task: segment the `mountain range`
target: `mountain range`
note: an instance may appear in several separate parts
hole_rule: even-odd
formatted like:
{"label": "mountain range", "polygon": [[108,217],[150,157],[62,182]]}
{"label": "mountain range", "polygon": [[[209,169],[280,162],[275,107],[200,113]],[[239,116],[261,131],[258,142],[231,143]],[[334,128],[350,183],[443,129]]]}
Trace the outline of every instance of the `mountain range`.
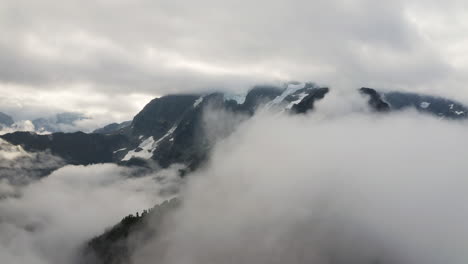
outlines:
{"label": "mountain range", "polygon": [[83,120],[89,119],[91,118],[81,113],[72,112],[68,112],[58,113],[54,115],[45,117],[41,117],[31,120],[14,120],[14,118],[7,114],[0,111],[0,133],[2,129],[7,132],[12,131],[29,131],[42,134],[47,134],[59,132],[67,132],[80,130],[76,126],[76,122]]}
{"label": "mountain range", "polygon": [[[325,100],[330,90],[328,87],[321,87],[312,83],[300,83],[292,82],[283,87],[271,86],[255,86],[244,95],[235,95],[218,92],[207,94],[181,94],[162,96],[151,101],[130,121],[118,124],[114,123],[89,133],[78,132],[68,133],[59,132],[45,135],[29,132],[14,132],[0,137],[14,145],[21,145],[25,150],[34,152],[48,150],[53,154],[63,159],[68,164],[83,165],[112,162],[122,165],[147,165],[153,161],[163,168],[168,168],[171,164],[178,163],[186,165],[187,170],[194,170],[202,164],[215,140],[203,130],[205,109],[211,109],[248,117],[252,116],[260,107],[273,108],[293,114],[303,114],[313,110],[316,101]],[[376,112],[389,112],[412,108],[419,112],[432,115],[438,118],[455,119],[467,119],[468,108],[454,100],[421,94],[398,92],[380,92],[375,89],[363,87],[357,90],[368,103],[371,109]],[[58,123],[69,123],[84,117],[80,115],[57,115]],[[12,122],[7,117],[4,122]],[[234,128],[237,124],[231,124]]]}
{"label": "mountain range", "polygon": [[[4,140],[29,152],[36,153],[45,152],[60,159],[60,167],[67,164],[78,165],[86,165],[100,163],[115,163],[120,165],[154,169],[154,164],[164,169],[174,164],[183,164],[186,168],[179,171],[181,178],[203,165],[217,140],[230,134],[244,120],[265,109],[297,115],[312,112],[319,101],[326,100],[331,90],[327,87],[322,87],[312,83],[291,82],[282,87],[264,85],[256,86],[243,95],[218,92],[203,94],[179,94],[163,96],[148,103],[131,121],[120,123],[113,123],[90,133],[77,132],[71,133],[60,132],[44,135],[32,132],[15,132],[0,136]],[[94,263],[107,264],[128,263],[132,249],[126,246],[125,240],[136,236],[143,242],[155,235],[157,230],[146,230],[147,225],[156,228],[163,217],[179,205],[180,201],[172,200],[149,210],[140,215],[130,215],[101,235],[94,238],[86,244],[83,253],[86,259],[92,257]],[[378,114],[388,114],[406,109],[413,109],[419,113],[452,120],[467,119],[468,108],[456,101],[434,96],[401,92],[382,92],[372,88],[364,87],[356,90],[372,111]],[[207,113],[221,113],[242,117],[228,124],[220,124],[224,129],[214,137],[205,129]],[[60,123],[69,123],[83,117],[78,115],[56,115]],[[7,116],[0,114],[0,123],[12,126],[13,120]],[[58,167],[49,167],[39,170],[45,176]],[[220,123],[225,121],[222,116],[211,120]]]}

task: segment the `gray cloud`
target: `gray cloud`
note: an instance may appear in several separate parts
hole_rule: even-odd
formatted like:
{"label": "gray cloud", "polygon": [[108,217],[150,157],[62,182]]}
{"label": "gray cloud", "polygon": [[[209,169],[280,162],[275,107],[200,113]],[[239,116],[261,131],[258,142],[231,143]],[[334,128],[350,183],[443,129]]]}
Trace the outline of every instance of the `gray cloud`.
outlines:
{"label": "gray cloud", "polygon": [[[443,4],[418,0],[381,2],[367,0],[351,1],[342,0],[326,1],[221,1],[206,0],[189,3],[182,1],[61,1],[49,0],[35,3],[21,1],[5,1],[0,4],[2,35],[0,39],[0,90],[7,90],[7,82],[17,88],[17,93],[31,93],[38,95],[48,92],[61,92],[108,98],[117,94],[143,94],[149,97],[170,93],[227,87],[233,89],[245,89],[254,82],[295,79],[316,81],[334,86],[354,88],[365,84],[390,89],[398,88],[416,91],[426,91],[460,97],[468,102],[468,94],[462,91],[468,65],[458,59],[468,53],[462,44],[467,41],[463,33],[466,29],[466,5],[463,1],[451,0]],[[101,106],[110,111],[120,110],[107,99]],[[68,106],[65,102],[57,106],[75,111],[83,105]],[[128,114],[137,111],[135,107],[120,111]]]}

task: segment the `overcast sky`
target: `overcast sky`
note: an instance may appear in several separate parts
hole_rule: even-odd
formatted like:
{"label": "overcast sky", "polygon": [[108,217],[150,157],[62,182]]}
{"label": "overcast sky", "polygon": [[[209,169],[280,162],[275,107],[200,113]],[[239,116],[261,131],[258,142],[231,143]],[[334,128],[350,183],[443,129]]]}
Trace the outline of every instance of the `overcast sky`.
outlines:
{"label": "overcast sky", "polygon": [[152,98],[169,93],[224,88],[244,90],[253,83],[289,80],[311,81],[344,89],[354,89],[362,86],[419,91],[453,97],[468,103],[468,90],[464,87],[468,80],[468,1],[464,0],[396,0],[388,1],[366,0],[223,0],[182,1],[178,0],[2,0],[0,6],[0,110],[17,116],[26,117],[65,110],[108,116],[110,121],[129,119]]}

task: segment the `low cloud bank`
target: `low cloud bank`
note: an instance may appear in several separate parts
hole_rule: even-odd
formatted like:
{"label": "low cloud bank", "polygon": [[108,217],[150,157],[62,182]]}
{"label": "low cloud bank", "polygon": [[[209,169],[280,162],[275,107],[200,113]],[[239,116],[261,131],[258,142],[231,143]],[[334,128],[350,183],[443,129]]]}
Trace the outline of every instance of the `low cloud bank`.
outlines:
{"label": "low cloud bank", "polygon": [[76,260],[78,252],[85,242],[112,226],[125,216],[132,213],[139,212],[172,197],[176,191],[180,180],[177,174],[177,168],[173,168],[156,173],[140,177],[133,177],[134,169],[121,167],[111,164],[86,166],[66,166],[54,172],[50,175],[40,180],[23,187],[15,187],[6,183],[2,185],[3,191],[15,191],[15,195],[0,199],[0,257],[3,263],[20,264],[53,264],[72,263]]}
{"label": "low cloud bank", "polygon": [[441,120],[411,112],[382,115],[372,115],[354,112],[340,115],[335,115],[333,109],[342,112],[342,106],[335,107],[320,103],[313,114],[302,116],[262,113],[243,123],[237,131],[217,145],[209,165],[203,170],[191,176],[182,197],[184,206],[162,225],[159,237],[133,255],[134,264],[154,262],[171,264],[224,263],[430,263],[466,263],[468,255],[463,248],[468,242],[468,192],[468,177],[466,124]]}
{"label": "low cloud bank", "polygon": [[36,180],[42,176],[46,175],[65,164],[61,158],[53,155],[49,152],[27,152],[20,146],[15,146],[0,138],[0,198],[6,194],[2,192],[3,189],[7,190],[11,189],[6,185],[14,185],[14,186],[26,184],[33,180]]}

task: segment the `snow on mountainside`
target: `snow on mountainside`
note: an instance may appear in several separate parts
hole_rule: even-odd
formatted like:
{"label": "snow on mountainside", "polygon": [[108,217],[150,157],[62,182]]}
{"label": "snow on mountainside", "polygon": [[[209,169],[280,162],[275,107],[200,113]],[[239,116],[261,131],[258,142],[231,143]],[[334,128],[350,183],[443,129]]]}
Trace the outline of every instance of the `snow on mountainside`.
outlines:
{"label": "snow on mountainside", "polygon": [[416,94],[414,93],[389,92],[387,93],[382,93],[383,99],[390,104],[391,108],[395,110],[402,110],[408,108],[414,108],[422,112],[428,113],[444,118],[454,119],[467,118],[468,116],[468,108],[462,104],[453,100],[433,96]]}
{"label": "snow on mountainside", "polygon": [[[125,165],[143,165],[153,160],[163,167],[167,167],[175,163],[185,164],[189,170],[195,169],[202,164],[214,142],[210,135],[206,134],[204,130],[204,114],[206,109],[211,109],[215,112],[225,112],[247,116],[253,115],[259,107],[267,108],[272,111],[287,112],[294,114],[306,113],[314,110],[314,104],[321,100],[325,100],[330,89],[326,87],[321,87],[313,83],[301,83],[296,82],[287,84],[282,87],[272,86],[256,86],[244,95],[237,95],[220,93],[169,95],[154,99],[149,103],[130,121],[119,124],[114,123],[96,131],[92,134],[78,133],[55,133],[49,136],[43,136],[32,133],[10,133],[1,137],[16,145],[21,145],[27,150],[40,151],[48,149],[54,154],[73,164],[85,164],[107,162],[113,162]],[[443,98],[409,93],[391,92],[383,93],[371,88],[362,88],[358,90],[363,96],[363,100],[367,100],[370,108],[378,112],[389,112],[413,108],[422,113],[427,113],[440,118],[457,119],[467,118],[468,109],[458,102]],[[239,124],[230,124],[227,134]],[[66,121],[73,124],[73,118]]]}
{"label": "snow on mountainside", "polygon": [[[173,126],[162,135],[146,137],[148,134],[143,133],[133,136],[138,140],[138,145],[127,152],[121,159],[121,161],[128,161],[133,158],[137,158],[148,159],[152,158],[158,160],[159,158],[154,155],[162,154],[156,151],[161,144],[164,148],[177,149],[181,152],[185,146],[195,152],[201,149],[203,150],[205,146],[195,146],[193,143],[177,145],[187,139],[176,139],[182,135],[189,137],[202,134],[199,122],[192,123],[194,119],[200,119],[202,112],[201,106],[215,106],[221,109],[229,109],[234,112],[242,113],[246,113],[263,103],[270,108],[276,108],[280,111],[284,111],[299,103],[308,95],[321,88],[310,83],[303,83],[301,84],[289,84],[284,89],[268,87],[257,87],[253,89],[247,94],[243,95],[221,94],[216,93],[203,95],[191,96],[189,102],[194,102],[180,105],[178,117],[171,120],[164,120],[163,123],[169,123]],[[149,111],[152,116],[158,116],[157,112]],[[153,108],[156,109],[156,102],[160,102],[155,100]],[[195,140],[203,142],[204,138]],[[146,118],[139,114],[139,118]],[[177,161],[184,161],[184,157],[180,160]],[[123,151],[119,154],[121,155],[126,151]],[[166,154],[162,153],[163,157]]]}

